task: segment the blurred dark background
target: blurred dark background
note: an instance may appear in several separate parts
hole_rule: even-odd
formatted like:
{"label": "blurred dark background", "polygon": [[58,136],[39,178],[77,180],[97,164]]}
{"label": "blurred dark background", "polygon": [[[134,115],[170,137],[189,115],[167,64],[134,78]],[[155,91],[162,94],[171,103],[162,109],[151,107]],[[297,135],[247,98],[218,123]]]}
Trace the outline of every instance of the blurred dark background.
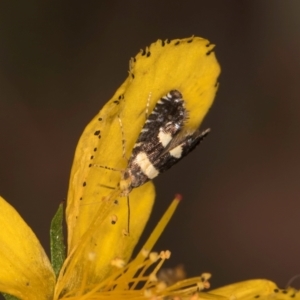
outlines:
{"label": "blurred dark background", "polygon": [[[205,271],[213,273],[212,287],[253,278],[267,278],[274,281],[281,287],[285,286],[289,279],[300,272],[300,241],[299,237],[300,219],[300,140],[300,1],[269,1],[176,0],[128,1],[121,0],[99,1],[0,1],[0,194],[16,208],[36,233],[45,248],[49,249],[49,223],[59,203],[66,198],[70,170],[76,144],[84,127],[111,96],[127,76],[128,62],[140,49],[159,39],[188,37],[194,34],[208,39],[217,45],[216,54],[222,68],[219,91],[215,103],[201,128],[212,127],[212,133],[198,149],[172,169],[155,180],[157,188],[157,198],[152,219],[146,231],[148,235],[176,193],[180,192],[185,197],[155,250],[172,250],[172,257],[166,266],[171,267],[183,262],[190,277]],[[300,286],[299,280],[294,285]]]}

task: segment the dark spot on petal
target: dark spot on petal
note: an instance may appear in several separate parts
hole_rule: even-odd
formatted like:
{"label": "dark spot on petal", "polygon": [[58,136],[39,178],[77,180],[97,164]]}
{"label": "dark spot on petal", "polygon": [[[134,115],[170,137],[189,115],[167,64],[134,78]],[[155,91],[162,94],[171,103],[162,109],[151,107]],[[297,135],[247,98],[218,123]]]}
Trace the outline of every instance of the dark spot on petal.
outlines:
{"label": "dark spot on petal", "polygon": [[136,62],[136,58],[134,57],[133,56],[133,61]]}
{"label": "dark spot on petal", "polygon": [[208,57],[213,51],[214,53],[214,48],[216,47],[211,47],[213,48],[209,50],[206,54]]}
{"label": "dark spot on petal", "polygon": [[97,150],[97,148],[94,148],[94,152],[98,151]]}
{"label": "dark spot on petal", "polygon": [[209,47],[211,45],[210,42],[207,44],[206,43],[206,47]]}
{"label": "dark spot on petal", "polygon": [[98,137],[100,140],[101,136],[101,135],[99,135]]}
{"label": "dark spot on petal", "polygon": [[86,182],[83,182],[83,186],[85,187],[86,186]]}
{"label": "dark spot on petal", "polygon": [[192,39],[190,40],[188,40],[187,43],[190,43],[194,40]]}
{"label": "dark spot on petal", "polygon": [[112,102],[116,104],[117,104],[118,106],[119,102],[120,101],[116,100]]}
{"label": "dark spot on petal", "polygon": [[100,118],[98,118],[99,121],[103,121],[102,120],[101,116]]}
{"label": "dark spot on petal", "polygon": [[80,201],[81,200],[84,198],[80,197]]}
{"label": "dark spot on petal", "polygon": [[133,73],[131,73],[132,79],[136,78],[135,77]]}
{"label": "dark spot on petal", "polygon": [[287,294],[289,292],[286,290],[282,290],[282,292],[283,294]]}
{"label": "dark spot on petal", "polygon": [[93,159],[94,157],[95,156],[91,156],[90,159]]}
{"label": "dark spot on petal", "polygon": [[180,41],[177,41],[174,45],[176,46],[180,44]]}
{"label": "dark spot on petal", "polygon": [[121,100],[122,99],[122,95],[119,95],[118,99]]}
{"label": "dark spot on petal", "polygon": [[144,49],[142,51],[141,49],[141,54],[143,57],[146,53],[146,50]]}
{"label": "dark spot on petal", "polygon": [[259,298],[260,296],[261,295],[258,295],[254,296],[254,298]]}
{"label": "dark spot on petal", "polygon": [[100,130],[98,130],[94,132],[94,136],[95,134],[96,136],[100,134]]}
{"label": "dark spot on petal", "polygon": [[89,164],[89,167],[93,166],[91,165],[93,164]]}
{"label": "dark spot on petal", "polygon": [[165,44],[165,43],[162,39],[162,45],[164,48]]}
{"label": "dark spot on petal", "polygon": [[117,223],[118,217],[116,215],[112,215],[111,218],[111,224],[113,225]]}
{"label": "dark spot on petal", "polygon": [[150,51],[149,51],[146,56],[149,57],[150,57],[151,53]]}
{"label": "dark spot on petal", "polygon": [[274,292],[277,293],[279,292],[279,289],[274,289]]}
{"label": "dark spot on petal", "polygon": [[168,40],[167,38],[166,43],[169,44],[170,42],[169,38]]}

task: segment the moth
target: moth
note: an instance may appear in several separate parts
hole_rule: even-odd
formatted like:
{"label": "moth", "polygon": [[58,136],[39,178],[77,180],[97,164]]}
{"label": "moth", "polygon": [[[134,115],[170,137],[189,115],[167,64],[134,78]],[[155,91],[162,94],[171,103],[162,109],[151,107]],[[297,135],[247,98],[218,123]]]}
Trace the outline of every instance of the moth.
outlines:
{"label": "moth", "polygon": [[211,129],[207,129],[201,132],[197,130],[193,133],[184,131],[184,126],[188,118],[188,112],[185,107],[185,102],[180,91],[173,89],[167,95],[161,98],[156,104],[154,109],[148,117],[135,144],[126,169],[123,173],[122,179],[120,182],[120,187],[123,196],[127,196],[133,188],[137,188],[170,168],[193,150],[209,133]]}
{"label": "moth", "polygon": [[[144,125],[134,146],[130,157],[126,169],[122,171],[122,177],[119,184],[121,195],[127,198],[128,216],[128,226],[127,235],[129,235],[130,221],[130,210],[129,195],[133,188],[137,188],[170,168],[194,149],[209,133],[211,129],[207,129],[201,132],[197,130],[193,132],[189,132],[184,129],[189,114],[185,106],[185,102],[180,92],[174,89],[157,102],[153,110],[147,118]],[[95,164],[94,166],[116,171],[121,171],[108,166],[103,166]],[[120,125],[122,124],[121,119],[119,119]],[[113,187],[103,186],[107,188]]]}

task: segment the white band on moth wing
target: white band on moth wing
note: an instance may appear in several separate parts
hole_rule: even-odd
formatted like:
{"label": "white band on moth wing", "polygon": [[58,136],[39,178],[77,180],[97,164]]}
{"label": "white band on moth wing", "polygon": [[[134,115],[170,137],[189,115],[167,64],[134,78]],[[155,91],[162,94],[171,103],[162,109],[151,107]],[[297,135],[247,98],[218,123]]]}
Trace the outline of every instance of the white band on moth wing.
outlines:
{"label": "white band on moth wing", "polygon": [[152,179],[156,177],[159,173],[159,172],[152,164],[148,158],[146,153],[144,152],[140,152],[136,157],[134,161],[140,168],[145,175],[150,179]]}
{"label": "white band on moth wing", "polygon": [[170,155],[176,158],[180,158],[182,155],[182,153],[183,149],[181,145],[178,146],[169,151]]}
{"label": "white band on moth wing", "polygon": [[166,147],[172,139],[172,137],[170,133],[166,133],[161,130],[160,129],[158,136],[160,143],[164,146],[162,147]]}

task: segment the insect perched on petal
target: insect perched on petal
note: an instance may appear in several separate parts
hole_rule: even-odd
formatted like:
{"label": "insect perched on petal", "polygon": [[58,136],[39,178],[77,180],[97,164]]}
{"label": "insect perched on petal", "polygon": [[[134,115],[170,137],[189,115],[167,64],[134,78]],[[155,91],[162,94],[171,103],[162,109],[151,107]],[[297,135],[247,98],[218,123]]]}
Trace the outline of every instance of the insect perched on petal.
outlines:
{"label": "insect perched on petal", "polygon": [[196,147],[210,131],[209,129],[202,132],[197,130],[191,133],[184,131],[184,127],[185,123],[188,118],[188,112],[185,107],[185,102],[182,97],[181,93],[177,90],[171,90],[168,94],[160,99],[147,119],[135,144],[126,169],[120,184],[121,191],[124,196],[128,195],[132,189],[142,185],[170,168],[179,161]]}
{"label": "insect perched on petal", "polygon": [[[106,104],[85,128],[77,147],[72,168],[67,203],[66,219],[68,227],[68,254],[74,253],[73,263],[82,266],[80,257],[88,257],[83,266],[75,269],[69,282],[69,290],[73,286],[76,278],[85,277],[84,270],[93,270],[91,276],[94,282],[98,282],[110,274],[110,265],[106,264],[118,257],[126,262],[130,259],[134,247],[137,243],[150,215],[155,197],[155,189],[150,179],[171,167],[195,147],[208,132],[199,133],[198,128],[212,103],[218,88],[218,78],[220,67],[215,56],[214,47],[208,40],[194,36],[185,39],[159,40],[141,51],[130,60],[129,75]],[[130,236],[125,234],[128,229],[129,212],[121,196],[130,196]],[[156,124],[154,130],[148,130],[153,139],[142,146],[139,141],[149,137],[144,129],[149,129],[150,123]],[[90,260],[93,253],[102,253],[97,260]],[[154,115],[156,111],[166,119],[161,121]],[[123,171],[119,172],[108,170],[110,167]],[[143,160],[143,156],[150,160],[150,165]],[[170,107],[165,103],[171,96]],[[95,166],[107,166],[106,170]],[[123,126],[120,130],[120,119]],[[111,186],[114,190],[106,189]],[[157,104],[160,100],[164,104]],[[101,245],[110,245],[105,248]],[[126,141],[125,146],[122,140]]]}
{"label": "insect perched on petal", "polygon": [[[130,211],[129,194],[133,189],[143,185],[171,167],[178,162],[198,145],[209,132],[210,128],[202,132],[198,130],[193,132],[185,130],[184,126],[188,118],[189,113],[185,107],[185,103],[181,93],[177,90],[171,90],[168,94],[162,97],[156,104],[152,112],[146,119],[131,153],[126,169],[122,171],[108,166],[102,166],[95,163],[93,166],[115,171],[121,171],[122,175],[119,185],[120,191],[120,195],[127,197],[128,216],[127,235],[130,231]],[[121,131],[123,136],[123,127],[121,118],[118,116]],[[123,138],[123,157],[126,151],[125,148],[125,141]]]}

